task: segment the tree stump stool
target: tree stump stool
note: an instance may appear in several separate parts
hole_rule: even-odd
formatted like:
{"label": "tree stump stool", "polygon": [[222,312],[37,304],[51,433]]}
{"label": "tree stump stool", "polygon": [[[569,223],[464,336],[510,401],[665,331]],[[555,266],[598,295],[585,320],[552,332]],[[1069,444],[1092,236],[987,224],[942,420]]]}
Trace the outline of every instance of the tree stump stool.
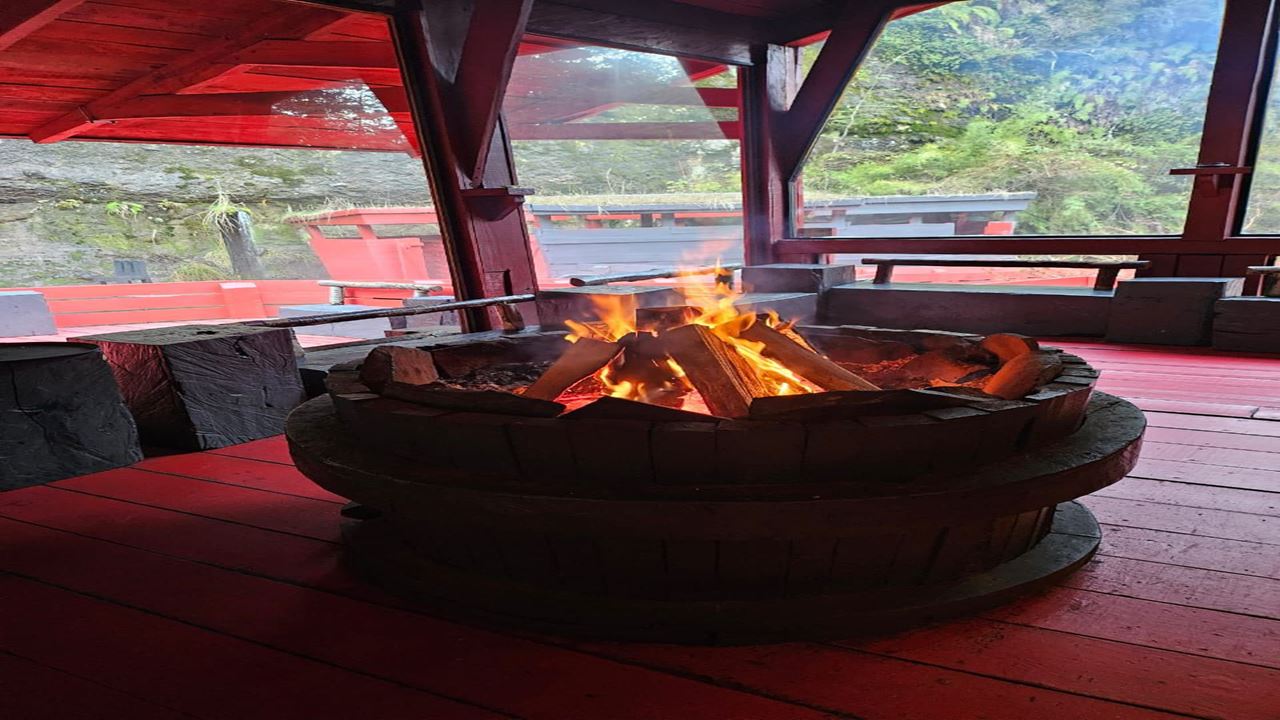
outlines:
{"label": "tree stump stool", "polygon": [[96,346],[77,343],[0,344],[0,370],[5,376],[0,383],[0,490],[19,488],[127,465],[142,459],[136,428],[109,368]]}
{"label": "tree stump stool", "polygon": [[114,372],[126,402],[135,419],[144,444],[184,450],[214,449],[282,433],[286,414],[305,399],[290,330],[236,324],[175,326],[82,337],[76,339],[97,344]]}

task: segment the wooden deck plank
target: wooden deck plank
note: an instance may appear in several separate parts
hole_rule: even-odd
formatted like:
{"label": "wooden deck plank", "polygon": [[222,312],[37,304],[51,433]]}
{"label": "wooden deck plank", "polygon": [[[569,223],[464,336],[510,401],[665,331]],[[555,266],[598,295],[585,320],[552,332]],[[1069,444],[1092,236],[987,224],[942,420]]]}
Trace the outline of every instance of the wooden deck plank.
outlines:
{"label": "wooden deck plank", "polygon": [[1188,394],[1204,398],[1206,394],[1251,400],[1261,404],[1276,404],[1280,392],[1272,386],[1280,379],[1280,375],[1249,378],[1221,378],[1193,375],[1182,375],[1166,372],[1160,373],[1159,381],[1151,379],[1151,371],[1136,372],[1108,370],[1104,368],[1101,372],[1101,380],[1106,383],[1135,389],[1145,394]]}
{"label": "wooden deck plank", "polygon": [[1243,379],[1254,381],[1266,381],[1280,377],[1280,372],[1272,368],[1262,368],[1218,367],[1181,364],[1173,365],[1146,365],[1138,363],[1119,362],[1095,359],[1091,364],[1108,375],[1118,375],[1144,381],[1150,380],[1151,373],[1159,372],[1162,379],[1176,378],[1181,381],[1188,381],[1192,378],[1214,380],[1235,381]]}
{"label": "wooden deck plank", "polygon": [[1141,454],[1146,458],[1181,461],[1206,465],[1280,471],[1280,453],[1172,444],[1159,442],[1145,442]]}
{"label": "wooden deck plank", "polygon": [[212,452],[194,454],[163,456],[146,459],[133,467],[137,468],[254,488],[345,504],[346,500],[317,486],[292,466]]}
{"label": "wooden deck plank", "polygon": [[1236,720],[1273,720],[1280,705],[1280,670],[1085,637],[1080,635],[976,619],[970,619],[909,632],[878,640],[846,643],[849,647],[933,665],[1010,678],[1034,685],[1188,715],[1229,718]]}
{"label": "wooden deck plank", "polygon": [[1280,422],[1265,420],[1192,416],[1173,413],[1146,412],[1149,428],[1171,428],[1210,431],[1216,435],[1231,434],[1255,435],[1280,438]]}
{"label": "wooden deck plank", "polygon": [[1065,578],[1061,584],[1068,587],[1199,608],[1223,611],[1271,619],[1280,619],[1280,580],[1110,556],[1098,557],[1076,573]]}
{"label": "wooden deck plank", "polygon": [[1053,592],[1032,596],[987,613],[984,617],[1002,622],[1038,627],[1089,637],[1280,669],[1280,655],[1275,651],[1280,645],[1280,621],[1272,620],[1087,591],[1060,588]]}
{"label": "wooden deck plank", "polygon": [[1276,552],[1275,546],[1255,542],[1204,537],[1180,533],[1103,524],[1103,538],[1100,554],[1107,556],[1190,567],[1280,580],[1280,553]]}
{"label": "wooden deck plank", "polygon": [[282,464],[292,466],[292,460],[289,454],[287,444],[283,436],[275,436],[209,451],[211,454],[222,455]]}
{"label": "wooden deck plank", "polygon": [[1119,345],[1113,345],[1089,342],[1061,342],[1050,339],[1049,344],[1066,348],[1089,359],[1093,357],[1101,361],[1107,360],[1132,362],[1147,365],[1161,365],[1213,367],[1251,367],[1274,370],[1276,361],[1280,356],[1242,353],[1228,353],[1206,349],[1200,350],[1182,347]]}
{"label": "wooden deck plank", "polygon": [[1126,398],[1135,398],[1156,399],[1164,401],[1201,402],[1207,397],[1212,397],[1215,403],[1232,404],[1257,407],[1272,407],[1280,405],[1280,400],[1259,396],[1257,392],[1252,392],[1247,389],[1184,386],[1176,388],[1155,387],[1137,382],[1124,382],[1110,379],[1103,375],[1097,383],[1097,389]]}
{"label": "wooden deck plank", "polygon": [[1084,718],[1106,718],[1114,720],[1165,719],[1179,716],[1006,681],[996,677],[924,665],[900,659],[817,644],[791,644],[734,648],[680,647],[638,644],[585,644],[594,652],[654,667],[670,668],[707,677],[721,683],[758,688],[773,695],[839,710],[867,720],[933,720],[971,718],[990,720],[1077,720]]}
{"label": "wooden deck plank", "polygon": [[0,516],[20,521],[81,534],[140,549],[351,595],[390,602],[387,595],[354,577],[342,562],[338,535],[328,542],[120,501],[45,487],[34,487],[0,494]]}
{"label": "wooden deck plank", "polygon": [[[454,624],[424,615],[375,605],[306,588],[178,560],[67,533],[9,521],[0,521],[0,568],[208,630],[220,638],[243,640],[348,672],[353,677],[373,677],[471,702],[529,719],[719,717],[802,720],[824,716],[820,713],[745,693],[635,668],[528,640]],[[336,710],[311,717],[344,717]],[[382,717],[412,717],[406,712]],[[287,612],[288,622],[281,622],[281,611]],[[358,717],[379,717],[372,711]],[[455,718],[441,713],[427,717]]]}
{"label": "wooden deck plank", "polygon": [[1212,486],[1271,492],[1280,492],[1280,471],[1246,468],[1210,466],[1192,462],[1154,458],[1142,456],[1130,476],[1148,479],[1176,481]]}
{"label": "wooden deck plank", "polygon": [[1280,520],[1274,517],[1140,501],[1096,495],[1091,495],[1085,503],[1100,521],[1107,524],[1184,533],[1197,536],[1251,541],[1271,545],[1280,545]]}
{"label": "wooden deck plank", "polygon": [[1129,477],[1088,497],[1104,497],[1146,502],[1154,502],[1190,508],[1209,509],[1275,517],[1280,516],[1280,492],[1268,492],[1210,486],[1181,482]]}
{"label": "wooden deck plank", "polygon": [[[1237,434],[1212,431],[1175,428],[1148,427],[1146,437],[1148,441],[1206,447],[1280,453],[1280,436]],[[1280,425],[1271,421],[1253,421],[1259,423],[1269,423],[1275,425]]]}
{"label": "wooden deck plank", "polygon": [[199,717],[279,720],[345,717],[439,717],[488,720],[501,715],[391,683],[371,678],[124,607],[11,575],[0,577],[0,593],[7,611],[0,613],[0,644],[9,651],[70,674],[92,678],[105,685]]}
{"label": "wooden deck plank", "polygon": [[1257,404],[1223,403],[1204,401],[1191,401],[1155,398],[1137,397],[1126,394],[1125,398],[1144,411],[1158,411],[1162,412],[1237,418],[1251,418],[1260,410]]}
{"label": "wooden deck plank", "polygon": [[191,716],[161,706],[146,699],[133,696],[5,652],[0,652],[0,717],[16,720],[118,720],[180,720]]}
{"label": "wooden deck plank", "polygon": [[92,475],[60,481],[49,487],[203,516],[332,542],[339,537],[339,507],[333,503],[299,496],[274,493],[244,487],[225,485],[180,476],[162,475],[133,468],[122,468]]}

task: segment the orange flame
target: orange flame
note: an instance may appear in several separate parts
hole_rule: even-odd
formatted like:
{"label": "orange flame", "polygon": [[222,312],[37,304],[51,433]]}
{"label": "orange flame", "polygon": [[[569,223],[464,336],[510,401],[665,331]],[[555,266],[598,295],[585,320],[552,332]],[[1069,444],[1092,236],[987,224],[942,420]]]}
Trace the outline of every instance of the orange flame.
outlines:
{"label": "orange flame", "polygon": [[[770,395],[788,395],[820,392],[818,388],[776,360],[763,355],[764,344],[744,339],[739,335],[759,321],[786,332],[790,329],[772,311],[762,318],[753,312],[742,313],[733,305],[741,295],[726,284],[717,282],[713,286],[691,285],[677,288],[689,306],[699,313],[689,323],[710,327],[716,336],[733,347],[754,371]],[[598,296],[595,300],[598,322],[584,323],[571,320],[565,322],[571,331],[567,339],[571,342],[586,337],[614,342],[637,332],[633,315],[625,310],[620,297]],[[651,387],[642,382],[617,379],[617,369],[613,363],[600,371],[596,376],[610,396],[642,401],[651,401],[655,395],[669,391],[666,385],[677,384],[687,390],[692,390],[684,371],[671,357],[662,359],[670,375],[663,387]],[[697,404],[701,399],[691,400],[685,403],[688,410],[690,402]],[[793,339],[803,342],[798,336],[788,332]]]}

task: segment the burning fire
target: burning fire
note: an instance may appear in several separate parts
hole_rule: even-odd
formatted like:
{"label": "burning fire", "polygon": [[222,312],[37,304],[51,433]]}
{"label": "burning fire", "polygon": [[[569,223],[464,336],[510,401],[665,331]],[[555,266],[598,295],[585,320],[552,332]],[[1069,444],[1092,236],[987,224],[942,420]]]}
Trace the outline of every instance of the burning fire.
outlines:
{"label": "burning fire", "polygon": [[[585,323],[567,320],[571,332],[567,339],[573,343],[585,338],[609,342],[620,342],[629,349],[598,371],[595,375],[609,396],[664,405],[683,403],[686,409],[697,409],[697,395],[684,369],[656,343],[661,327],[637,328],[633,316],[625,311],[620,299],[609,297],[596,300],[598,322]],[[820,388],[805,379],[781,362],[765,355],[765,344],[741,336],[756,323],[763,323],[813,352],[809,345],[773,312],[763,316],[753,312],[741,313],[733,304],[741,294],[718,280],[714,285],[687,286],[679,289],[687,304],[687,308],[665,308],[654,312],[670,312],[673,317],[666,326],[699,325],[710,329],[713,334],[732,348],[756,377],[767,395],[779,396],[821,392]]]}

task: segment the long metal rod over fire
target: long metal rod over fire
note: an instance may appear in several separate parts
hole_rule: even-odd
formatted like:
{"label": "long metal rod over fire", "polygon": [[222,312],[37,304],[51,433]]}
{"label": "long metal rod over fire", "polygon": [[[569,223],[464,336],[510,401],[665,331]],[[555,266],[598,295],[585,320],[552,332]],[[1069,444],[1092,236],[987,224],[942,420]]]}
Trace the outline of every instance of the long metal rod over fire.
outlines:
{"label": "long metal rod over fire", "polygon": [[434,313],[531,301],[535,299],[534,294],[520,294],[441,303],[436,305],[415,307],[387,308],[346,313],[329,313],[306,316],[250,321],[240,324],[276,328],[290,328],[360,320],[395,317]]}
{"label": "long metal rod over fire", "polygon": [[729,264],[725,265],[663,270],[655,269],[635,273],[595,276],[581,277],[570,277],[569,281],[572,286],[579,287],[604,285],[616,282],[638,281],[651,279],[670,278],[712,274],[717,274],[717,282],[726,282],[721,278],[727,278],[731,283],[733,271],[741,269],[743,264]]}

